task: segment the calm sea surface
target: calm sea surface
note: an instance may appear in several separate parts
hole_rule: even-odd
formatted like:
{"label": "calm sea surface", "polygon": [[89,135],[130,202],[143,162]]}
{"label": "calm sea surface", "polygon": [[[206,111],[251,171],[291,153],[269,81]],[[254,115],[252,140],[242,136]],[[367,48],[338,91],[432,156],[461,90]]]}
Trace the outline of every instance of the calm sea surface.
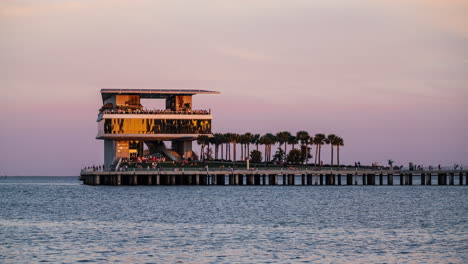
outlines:
{"label": "calm sea surface", "polygon": [[78,262],[157,263],[468,263],[468,186],[342,186],[338,187],[312,186],[147,186],[136,187],[84,186],[75,177],[9,177],[0,179],[0,263],[74,263]]}

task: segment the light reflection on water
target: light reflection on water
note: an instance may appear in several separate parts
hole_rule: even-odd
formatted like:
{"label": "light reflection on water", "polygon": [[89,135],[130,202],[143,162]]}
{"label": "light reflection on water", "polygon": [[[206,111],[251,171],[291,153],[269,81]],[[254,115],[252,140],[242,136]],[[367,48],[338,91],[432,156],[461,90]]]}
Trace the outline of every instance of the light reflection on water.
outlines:
{"label": "light reflection on water", "polygon": [[306,187],[294,186],[170,187],[97,187],[80,185],[75,178],[12,178],[5,182],[0,181],[0,263],[60,262],[181,263],[344,263],[466,263],[468,259],[467,187],[453,186],[378,186]]}

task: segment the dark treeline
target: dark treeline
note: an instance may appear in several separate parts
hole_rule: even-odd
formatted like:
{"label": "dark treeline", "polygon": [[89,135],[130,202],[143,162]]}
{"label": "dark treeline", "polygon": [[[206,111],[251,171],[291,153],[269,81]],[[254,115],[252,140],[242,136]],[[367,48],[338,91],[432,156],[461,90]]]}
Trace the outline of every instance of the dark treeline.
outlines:
{"label": "dark treeline", "polygon": [[[238,153],[240,150],[240,160],[244,161],[248,159],[252,162],[262,162],[282,164],[309,164],[309,160],[313,161],[313,166],[322,166],[321,150],[323,145],[331,145],[331,150],[330,165],[333,166],[335,154],[334,150],[336,149],[336,160],[338,167],[340,164],[340,147],[344,146],[344,142],[342,138],[333,134],[326,135],[318,133],[312,136],[306,131],[299,131],[294,135],[286,131],[274,134],[268,133],[264,135],[248,133],[243,134],[229,133],[215,133],[212,138],[205,135],[201,135],[197,138],[197,142],[200,146],[200,160],[210,160],[231,161],[236,162]],[[278,143],[278,150],[273,154],[271,150]],[[239,144],[241,149],[236,149]]]}

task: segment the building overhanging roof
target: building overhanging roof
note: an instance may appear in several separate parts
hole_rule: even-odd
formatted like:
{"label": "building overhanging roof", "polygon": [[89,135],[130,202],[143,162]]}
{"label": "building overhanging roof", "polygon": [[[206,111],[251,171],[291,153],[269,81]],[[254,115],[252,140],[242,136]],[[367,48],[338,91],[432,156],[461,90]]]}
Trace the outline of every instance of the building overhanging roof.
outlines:
{"label": "building overhanging roof", "polygon": [[207,94],[218,94],[221,92],[215,91],[204,90],[188,89],[130,89],[108,88],[104,88],[106,89],[101,89],[101,93],[103,101],[112,96],[113,95],[139,95],[143,99],[164,99],[174,95],[184,95]]}

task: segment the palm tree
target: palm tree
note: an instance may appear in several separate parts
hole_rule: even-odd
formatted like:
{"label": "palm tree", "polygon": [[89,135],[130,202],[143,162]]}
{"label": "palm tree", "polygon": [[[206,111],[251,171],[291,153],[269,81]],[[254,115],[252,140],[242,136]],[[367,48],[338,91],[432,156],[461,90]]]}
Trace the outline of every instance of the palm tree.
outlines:
{"label": "palm tree", "polygon": [[284,131],[282,132],[278,132],[276,135],[277,140],[280,146],[279,146],[281,149],[281,145],[284,144],[285,146],[284,151],[285,149],[285,153],[287,153],[287,144],[290,136],[291,136],[290,132]]}
{"label": "palm tree", "polygon": [[276,142],[276,138],[273,134],[269,133],[266,134],[260,138],[260,144],[266,145],[265,146],[265,162],[269,162],[271,159],[271,145],[275,144]]}
{"label": "palm tree", "polygon": [[251,139],[252,134],[250,133],[246,133],[242,135],[241,134],[239,138],[239,142],[241,145],[241,156],[242,160],[245,160],[246,157],[248,157],[248,150]]}
{"label": "palm tree", "polygon": [[[224,137],[223,139],[223,134],[219,133],[215,133],[213,138],[211,138],[211,143],[215,145],[215,160],[218,160],[219,146],[221,146],[221,150],[223,149],[223,143]],[[221,151],[221,157],[221,159],[223,155],[223,151]]]}
{"label": "palm tree", "polygon": [[296,136],[298,140],[301,144],[301,146],[305,146],[305,162],[307,165],[308,155],[308,146],[310,139],[310,137],[307,131],[298,131],[296,135]]}
{"label": "palm tree", "polygon": [[333,134],[329,134],[326,139],[325,142],[326,144],[330,144],[331,146],[331,167],[333,167],[333,162],[334,154],[333,152],[334,148],[335,143],[336,145],[336,140],[337,136]]}
{"label": "palm tree", "polygon": [[233,147],[233,158],[232,160],[235,165],[236,159],[236,146],[239,141],[240,136],[238,135],[240,134],[230,133],[230,142],[232,143]]}
{"label": "palm tree", "polygon": [[204,160],[204,150],[205,146],[209,141],[209,137],[206,135],[199,135],[197,138],[197,143],[202,146],[201,147],[200,156],[201,160]]}
{"label": "palm tree", "polygon": [[340,146],[344,146],[344,142],[343,138],[339,137],[338,136],[336,141],[337,151],[337,165],[339,168],[340,164]]}
{"label": "palm tree", "polygon": [[259,150],[260,138],[261,137],[260,134],[254,134],[252,137],[251,143],[256,145],[256,149],[257,151]]}
{"label": "palm tree", "polygon": [[292,149],[294,149],[295,146],[298,142],[297,137],[293,135],[290,135],[289,139],[288,140],[288,144],[291,144],[292,145]]}
{"label": "palm tree", "polygon": [[244,135],[246,142],[246,146],[245,157],[249,158],[250,156],[250,145],[252,142],[253,134],[248,132],[244,134]]}
{"label": "palm tree", "polygon": [[279,143],[279,148],[280,148],[283,146],[281,145],[285,143],[287,139],[286,140],[284,132],[278,132],[276,135],[277,142]]}
{"label": "palm tree", "polygon": [[318,161],[318,163],[321,168],[321,146],[325,144],[326,135],[319,133],[315,135],[314,139],[314,143],[316,146],[316,155],[315,163],[316,165]]}
{"label": "palm tree", "polygon": [[232,133],[225,133],[224,136],[225,141],[224,142],[226,145],[226,160],[230,160],[231,156],[230,158],[231,153],[230,150],[231,137]]}
{"label": "palm tree", "polygon": [[226,138],[223,133],[218,133],[219,144],[221,147],[221,161],[224,161],[224,143],[226,143]]}

